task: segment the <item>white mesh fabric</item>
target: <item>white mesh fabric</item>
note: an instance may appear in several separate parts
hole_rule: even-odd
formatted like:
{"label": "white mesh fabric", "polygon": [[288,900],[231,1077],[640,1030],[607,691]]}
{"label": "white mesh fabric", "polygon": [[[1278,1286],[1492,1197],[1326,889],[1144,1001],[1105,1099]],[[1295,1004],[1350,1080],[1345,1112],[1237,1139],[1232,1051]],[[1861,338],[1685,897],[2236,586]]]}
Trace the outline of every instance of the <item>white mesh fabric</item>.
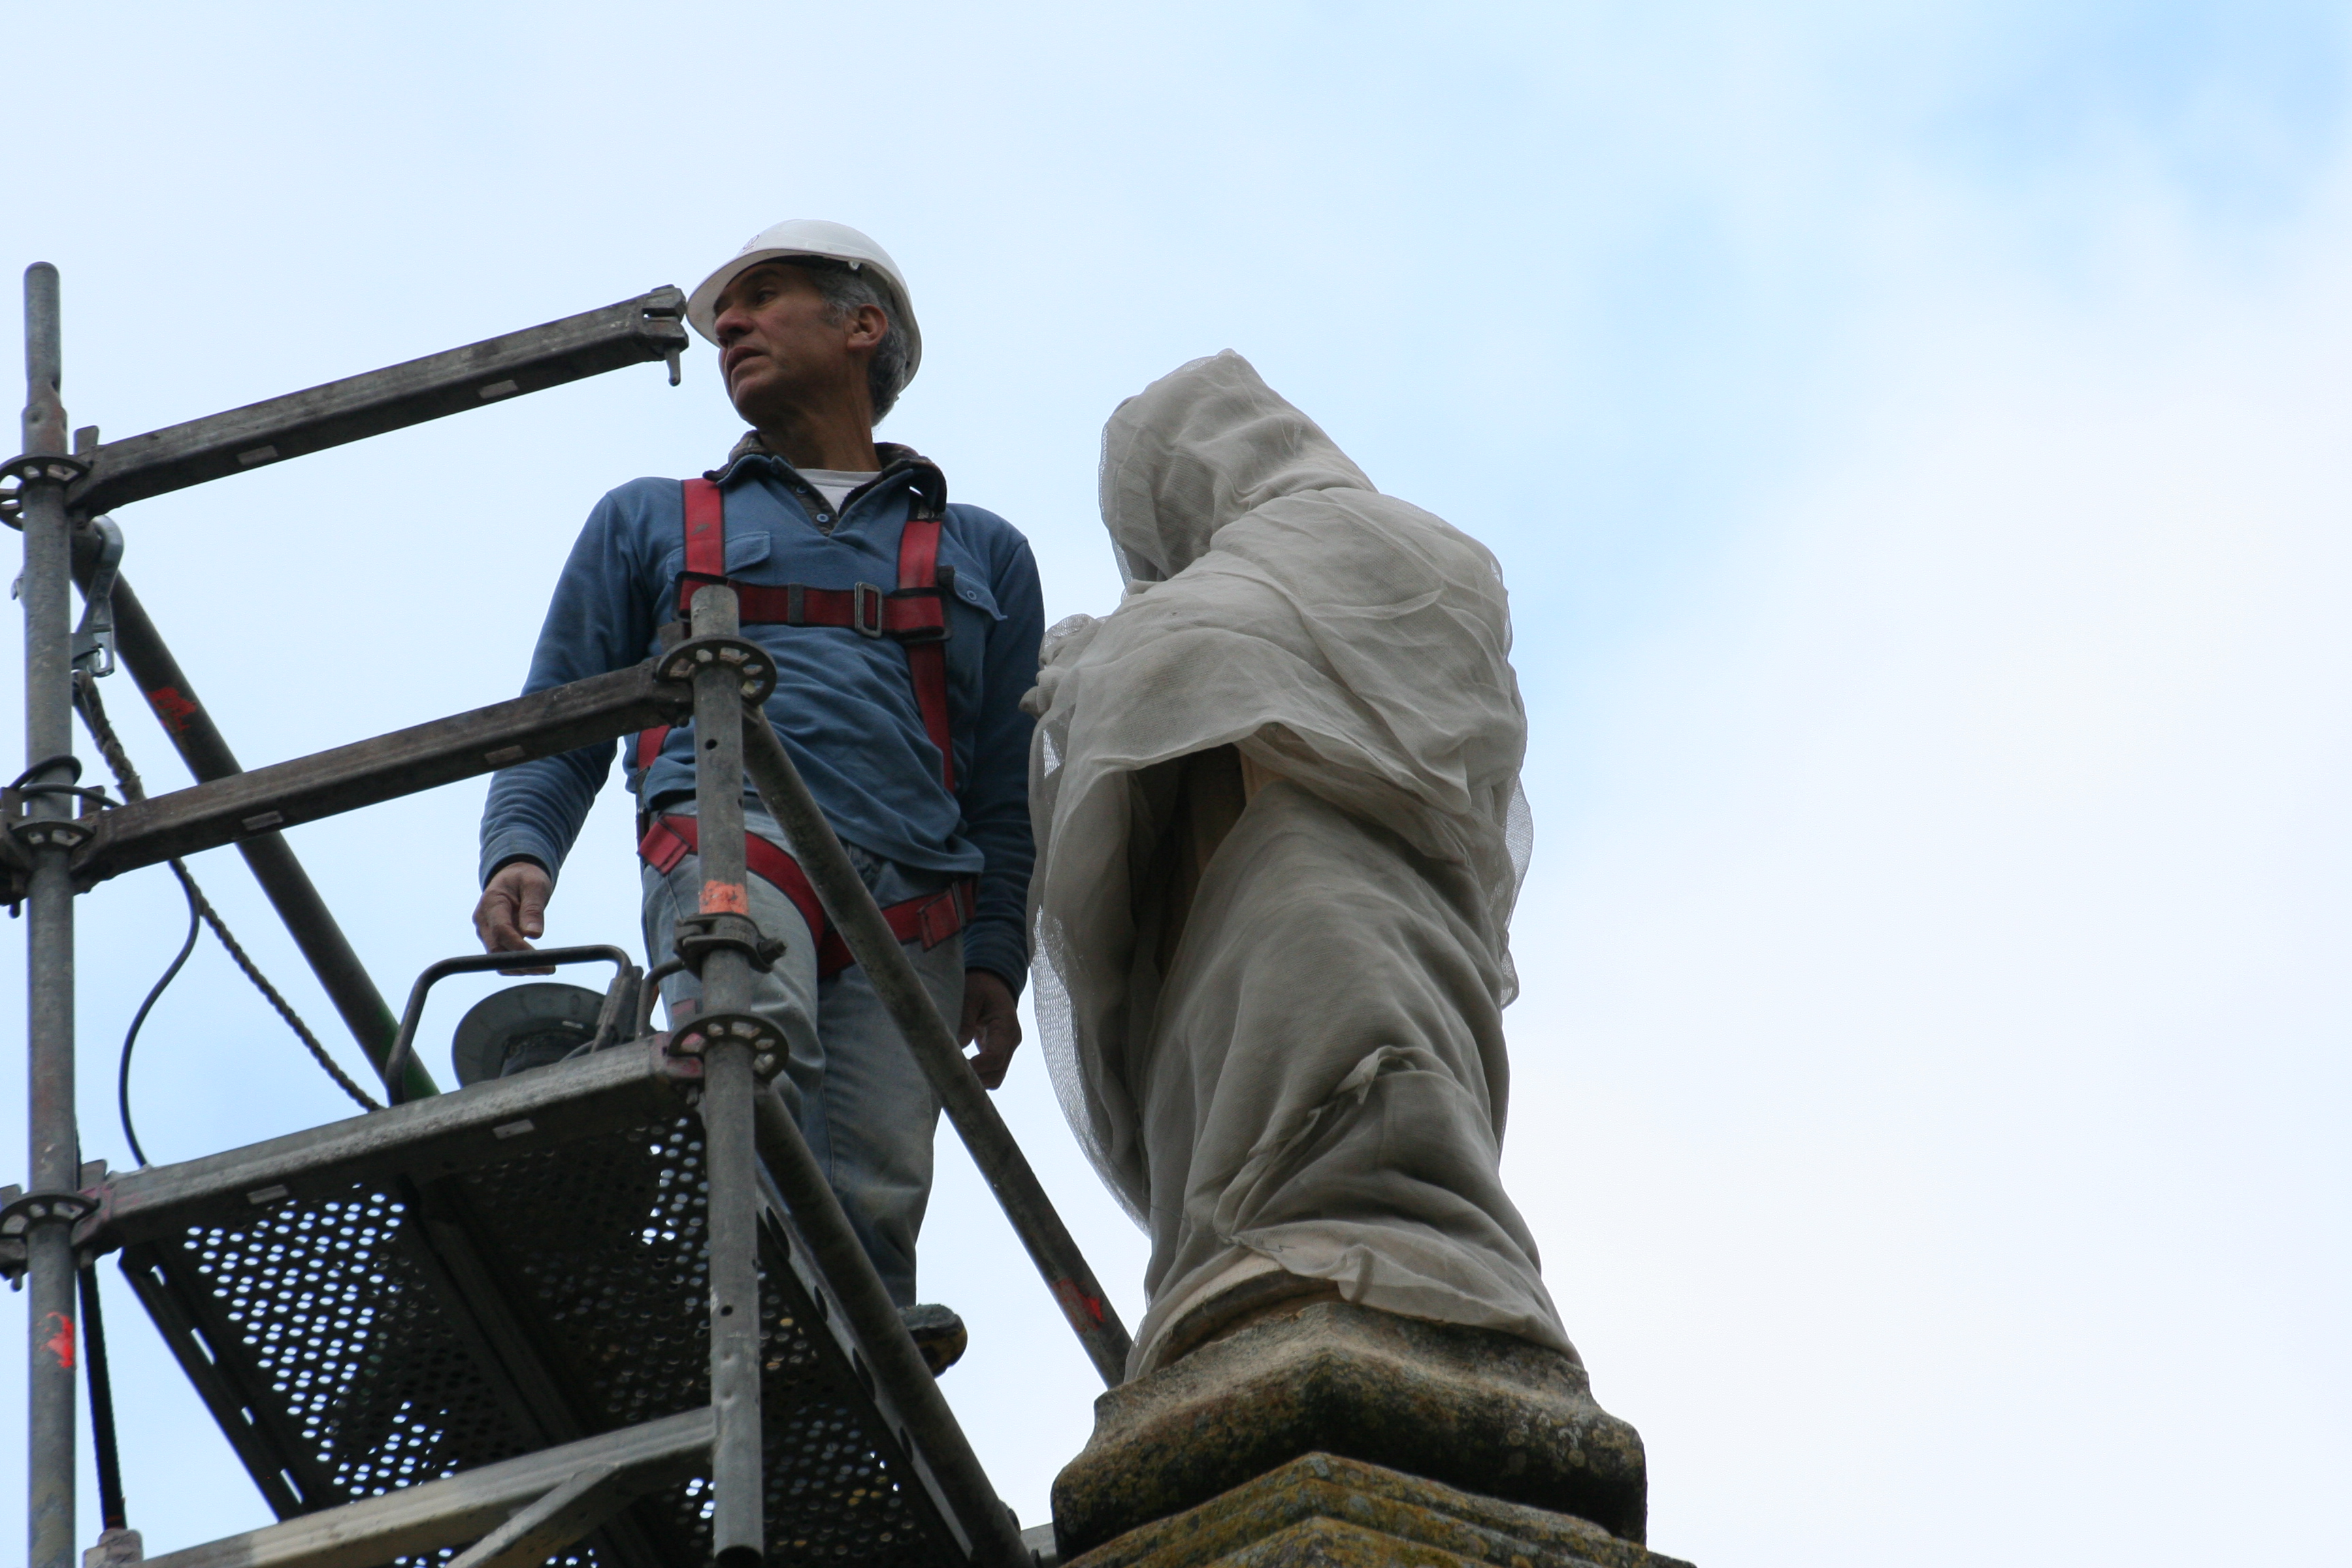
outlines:
{"label": "white mesh fabric", "polygon": [[[1112,616],[1066,619],[1047,634],[1037,690],[1031,795],[1039,858],[1031,892],[1041,1031],[1063,1109],[1106,1182],[1154,1237],[1137,1369],[1194,1297],[1252,1254],[1339,1285],[1350,1300],[1567,1343],[1537,1272],[1534,1246],[1495,1176],[1507,1080],[1498,1012],[1515,990],[1507,929],[1533,834],[1518,776],[1526,740],[1500,569],[1485,547],[1424,510],[1381,494],[1320,429],[1230,353],[1190,363],[1121,405],[1106,430],[1101,489],[1105,521],[1130,591]],[[1157,765],[1229,744],[1275,783],[1258,791],[1206,869],[1166,975],[1137,915],[1154,906],[1149,869],[1170,809]]]}

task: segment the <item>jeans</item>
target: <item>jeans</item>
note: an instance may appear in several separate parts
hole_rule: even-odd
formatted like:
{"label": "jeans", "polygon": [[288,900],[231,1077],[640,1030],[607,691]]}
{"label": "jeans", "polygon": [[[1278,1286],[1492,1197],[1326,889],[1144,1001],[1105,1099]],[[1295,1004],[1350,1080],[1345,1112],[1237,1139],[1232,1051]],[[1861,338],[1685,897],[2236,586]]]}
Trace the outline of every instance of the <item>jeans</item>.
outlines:
{"label": "jeans", "polygon": [[[940,1109],[930,1087],[859,964],[819,981],[813,938],[797,907],[772,884],[754,874],[748,880],[750,912],[764,935],[783,939],[787,949],[766,973],[754,973],[751,1009],[778,1026],[788,1043],[787,1062],[775,1081],[894,1303],[903,1308],[916,1303],[916,1243],[933,1177],[932,1142]],[[643,866],[643,921],[648,952],[656,963],[670,956],[675,921],[698,908],[701,876],[698,856],[689,854],[667,874]],[[960,934],[925,952],[919,940],[905,946],[934,1003],[952,1026],[961,1015],[964,976]],[[868,888],[883,906],[939,891],[947,882],[845,846]],[[661,992],[674,1028],[701,994],[697,977],[685,972],[665,980]],[[746,803],[746,829],[789,850],[791,847],[772,817]],[[695,815],[691,801],[664,810],[663,815]]]}

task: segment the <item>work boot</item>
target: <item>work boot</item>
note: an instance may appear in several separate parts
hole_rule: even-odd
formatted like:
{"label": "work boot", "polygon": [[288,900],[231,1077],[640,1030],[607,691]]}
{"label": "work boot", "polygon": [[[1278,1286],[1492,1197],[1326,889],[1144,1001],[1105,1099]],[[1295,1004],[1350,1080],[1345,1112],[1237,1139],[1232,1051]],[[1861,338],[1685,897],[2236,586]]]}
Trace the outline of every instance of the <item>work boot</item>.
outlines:
{"label": "work boot", "polygon": [[953,1310],[942,1305],[924,1304],[900,1310],[902,1321],[932,1374],[937,1377],[957,1363],[967,1349],[969,1338],[965,1324]]}

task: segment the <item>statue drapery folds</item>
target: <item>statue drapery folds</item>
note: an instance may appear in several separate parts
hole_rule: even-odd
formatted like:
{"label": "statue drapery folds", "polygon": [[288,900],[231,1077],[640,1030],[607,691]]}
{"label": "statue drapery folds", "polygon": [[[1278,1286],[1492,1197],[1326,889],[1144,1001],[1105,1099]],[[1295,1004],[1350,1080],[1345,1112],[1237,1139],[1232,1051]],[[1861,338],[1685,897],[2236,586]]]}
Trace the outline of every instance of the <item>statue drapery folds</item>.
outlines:
{"label": "statue drapery folds", "polygon": [[1507,929],[1530,836],[1517,776],[1526,741],[1504,587],[1492,554],[1429,512],[1380,493],[1319,428],[1230,353],[1188,363],[1120,406],[1105,433],[1102,508],[1130,591],[1108,618],[1074,617],[1049,633],[1037,691],[1032,795],[1040,859],[1031,892],[1041,1020],[1064,1109],[1106,1180],[1150,1230],[1149,1304],[1130,1373],[1149,1372],[1218,1329],[1242,1304],[1316,1292],[1410,1316],[1500,1330],[1571,1353],[1528,1233],[1496,1172],[1508,1088],[1500,1013],[1515,990]]}

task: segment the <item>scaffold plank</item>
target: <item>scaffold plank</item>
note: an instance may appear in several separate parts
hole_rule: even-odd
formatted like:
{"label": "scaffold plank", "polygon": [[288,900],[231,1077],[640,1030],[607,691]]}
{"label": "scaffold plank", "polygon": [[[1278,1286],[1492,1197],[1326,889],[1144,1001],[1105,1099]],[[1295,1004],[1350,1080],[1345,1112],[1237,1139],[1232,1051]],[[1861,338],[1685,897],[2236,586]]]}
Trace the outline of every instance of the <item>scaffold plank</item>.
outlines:
{"label": "scaffold plank", "polygon": [[[362,1500],[336,1509],[145,1560],[147,1568],[378,1568],[395,1558],[463,1545],[495,1531],[583,1477],[595,1477],[608,1500],[629,1489],[640,1491],[676,1481],[700,1465],[711,1441],[712,1416],[702,1408]],[[551,1543],[537,1562],[580,1539],[577,1533]]]}
{"label": "scaffold plank", "polygon": [[[709,1406],[709,1223],[698,1064],[654,1038],[220,1155],[116,1176],[79,1240],[86,1248],[124,1247],[122,1269],[250,1473],[281,1516],[304,1517],[509,1462],[533,1451]],[[768,1559],[910,1568],[1004,1562],[1009,1520],[949,1415],[903,1405],[876,1372],[906,1346],[877,1347],[875,1332],[905,1333],[891,1314],[850,1310],[763,1172],[757,1202],[759,1361]],[[586,1568],[667,1568],[708,1561],[708,1471],[637,1496],[562,1560]]]}

